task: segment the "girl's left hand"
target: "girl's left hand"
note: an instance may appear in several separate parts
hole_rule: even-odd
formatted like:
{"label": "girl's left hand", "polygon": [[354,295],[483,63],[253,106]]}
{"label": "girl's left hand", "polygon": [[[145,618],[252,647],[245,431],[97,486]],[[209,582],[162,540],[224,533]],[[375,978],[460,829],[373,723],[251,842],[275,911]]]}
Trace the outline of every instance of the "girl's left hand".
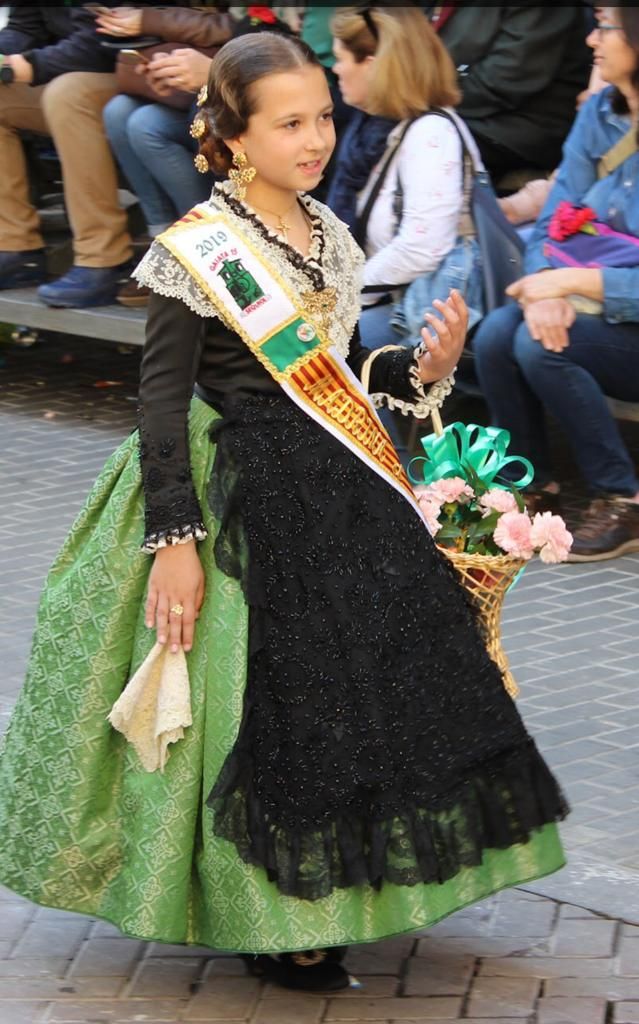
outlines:
{"label": "girl's left hand", "polygon": [[570,293],[569,278],[570,271],[562,268],[534,273],[523,277],[509,286],[506,290],[506,294],[514,298],[522,305],[546,299],[562,298]]}
{"label": "girl's left hand", "polygon": [[427,328],[422,329],[421,333],[427,352],[418,359],[419,375],[422,383],[429,384],[448,376],[457,365],[465,343],[468,323],[468,309],[462,295],[453,288],[445,303],[436,299],[433,303],[443,319],[431,314],[425,314],[425,318],[435,333],[434,337]]}

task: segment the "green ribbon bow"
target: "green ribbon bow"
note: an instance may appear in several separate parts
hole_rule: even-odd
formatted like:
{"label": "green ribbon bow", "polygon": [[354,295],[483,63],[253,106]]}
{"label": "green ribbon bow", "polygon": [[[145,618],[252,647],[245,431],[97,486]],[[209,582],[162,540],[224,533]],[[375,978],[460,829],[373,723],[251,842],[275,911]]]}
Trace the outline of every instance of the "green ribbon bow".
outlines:
{"label": "green ribbon bow", "polygon": [[[529,460],[519,456],[507,456],[506,452],[510,442],[510,433],[504,429],[455,422],[446,427],[441,435],[431,434],[420,440],[426,456],[418,456],[409,462],[408,475],[413,484],[427,484],[447,477],[458,476],[466,480],[469,466],[487,487],[500,487],[504,489],[523,488],[533,481],[534,469]],[[494,480],[508,464],[519,462],[526,470],[518,481],[499,483]],[[416,464],[421,464],[421,479],[412,473],[412,467]]]}

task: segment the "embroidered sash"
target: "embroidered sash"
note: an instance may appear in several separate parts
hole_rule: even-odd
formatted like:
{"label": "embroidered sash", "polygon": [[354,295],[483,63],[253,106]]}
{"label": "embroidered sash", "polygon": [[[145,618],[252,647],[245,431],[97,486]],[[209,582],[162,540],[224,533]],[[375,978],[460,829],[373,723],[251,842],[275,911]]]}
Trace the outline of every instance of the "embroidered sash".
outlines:
{"label": "embroidered sash", "polygon": [[243,339],[251,351],[294,402],[406,498],[423,521],[423,516],[397,453],[368,396],[342,357],[332,345],[324,329],[321,308],[312,314],[297,301],[290,288],[253,243],[244,236],[226,214],[212,210],[208,204],[199,204],[160,236],[159,240],[191,275],[219,311],[222,321]]}

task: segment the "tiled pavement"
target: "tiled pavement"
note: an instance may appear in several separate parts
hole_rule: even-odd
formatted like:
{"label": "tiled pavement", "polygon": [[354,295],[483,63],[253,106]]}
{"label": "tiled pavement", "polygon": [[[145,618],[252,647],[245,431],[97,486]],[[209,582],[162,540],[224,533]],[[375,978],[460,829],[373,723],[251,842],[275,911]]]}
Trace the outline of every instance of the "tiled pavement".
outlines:
{"label": "tiled pavement", "polygon": [[[564,829],[570,866],[549,879],[499,896],[453,916],[421,936],[395,940],[351,951],[347,964],[365,988],[330,1000],[269,990],[244,975],[241,963],[211,951],[140,943],[120,937],[111,926],[69,914],[36,908],[5,891],[0,893],[0,1024],[48,1021],[105,1022],[251,1021],[255,1024],[314,1024],[321,1021],[379,1022],[498,1021],[502,1024],[639,1024],[639,693],[636,668],[639,558],[632,557],[592,566],[530,567],[507,600],[503,639],[522,690],[520,705],[528,725],[566,789],[575,809]],[[0,437],[2,582],[0,588],[0,716],[5,722],[21,682],[38,595],[45,570],[103,461],[133,424],[138,353],[125,354],[95,342],[56,340],[28,349],[0,346]],[[634,452],[639,452],[639,428],[623,427]]]}

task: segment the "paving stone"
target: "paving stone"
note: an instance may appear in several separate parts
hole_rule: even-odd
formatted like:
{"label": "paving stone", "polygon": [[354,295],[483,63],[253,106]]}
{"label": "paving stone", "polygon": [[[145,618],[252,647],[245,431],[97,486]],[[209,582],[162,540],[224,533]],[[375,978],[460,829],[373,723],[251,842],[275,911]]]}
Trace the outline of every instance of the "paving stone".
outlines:
{"label": "paving stone", "polygon": [[35,909],[32,905],[23,902],[19,903],[11,903],[7,902],[2,904],[2,911],[0,914],[0,939],[14,941],[21,937],[34,915]]}
{"label": "paving stone", "polygon": [[94,923],[90,931],[89,936],[91,939],[96,938],[122,938],[122,935],[120,931],[112,922],[97,920]]}
{"label": "paving stone", "polygon": [[206,961],[203,972],[203,978],[222,975],[226,976],[243,977],[249,976],[244,962],[239,957],[231,956],[214,956],[213,958]]}
{"label": "paving stone", "polygon": [[627,978],[610,976],[605,978],[565,978],[548,980],[545,995],[550,996],[561,996],[600,997],[611,1001],[629,999],[639,999],[639,984],[636,978]]}
{"label": "paving stone", "polygon": [[623,976],[634,976],[639,977],[639,939],[622,937],[619,945],[618,958],[618,973]]}
{"label": "paving stone", "polygon": [[543,998],[539,1000],[537,1011],[537,1024],[605,1024],[607,1009],[607,1005],[605,999],[587,998],[579,998]]}
{"label": "paving stone", "polygon": [[209,947],[190,945],[167,944],[159,942],[152,942],[147,944],[146,953],[147,957],[160,958],[164,958],[177,956],[182,958],[193,957],[201,959],[212,958],[218,958],[239,959],[232,954],[227,954],[213,950]]}
{"label": "paving stone", "polygon": [[19,958],[4,959],[0,960],[0,978],[12,977],[17,978],[32,978],[39,977],[60,978],[64,977],[72,963],[71,959],[58,957],[38,958],[19,957]]}
{"label": "paving stone", "polygon": [[[111,997],[117,996],[122,986],[123,979],[115,978],[96,978],[58,979],[46,977],[29,978],[28,987],[28,996],[37,999],[61,999]],[[7,999],[11,1000],[25,996],[26,985],[24,978],[0,978],[0,1001]]]}
{"label": "paving stone", "polygon": [[46,1001],[24,1000],[8,1000],[0,1003],[0,1019],[3,1024],[37,1024],[44,1020],[44,1016],[49,1005]]}
{"label": "paving stone", "polygon": [[577,919],[588,919],[601,920],[600,916],[587,909],[569,904],[563,904],[560,908],[560,920]]}
{"label": "paving stone", "polygon": [[120,938],[106,938],[102,939],[92,939],[82,945],[73,965],[71,976],[113,975],[126,977],[131,973],[143,950],[143,944],[132,939]]}
{"label": "paving stone", "polygon": [[55,1003],[46,1019],[47,1024],[153,1024],[161,1021],[174,1023],[182,1020],[186,1004],[180,1000],[160,999],[144,999],[136,1000],[122,999],[124,1000],[102,1001],[92,1000],[63,1003]]}
{"label": "paving stone", "polygon": [[326,1006],[325,1000],[319,998],[291,992],[285,998],[281,996],[277,999],[268,1000],[260,1003],[255,1013],[251,1018],[251,1024],[317,1024],[322,1020]]}
{"label": "paving stone", "polygon": [[411,953],[415,945],[415,939],[409,936],[372,944],[367,944],[349,949],[346,959],[346,964],[350,972],[356,976],[374,974],[399,974],[405,960]]}
{"label": "paving stone", "polygon": [[612,955],[616,929],[616,922],[601,920],[586,921],[565,919],[560,921],[554,937],[553,950],[556,956],[583,957],[608,957]]}
{"label": "paving stone", "polygon": [[243,1020],[250,1017],[256,1008],[260,987],[257,979],[249,978],[216,977],[207,979],[197,993],[191,1000],[184,1015],[184,1021],[212,1021]]}
{"label": "paving stone", "polygon": [[408,996],[449,996],[464,995],[468,988],[475,964],[474,957],[440,958],[410,958],[404,984],[404,993]]}
{"label": "paving stone", "polygon": [[613,1020],[615,1024],[639,1024],[639,1002],[627,1002],[623,1001],[615,1004]]}
{"label": "paving stone", "polygon": [[534,936],[489,937],[478,935],[471,936],[427,937],[419,940],[416,953],[416,957],[428,957],[432,955],[432,951],[438,949],[447,955],[467,955],[479,958],[502,957],[514,954],[530,954],[534,955],[546,947],[544,941]]}
{"label": "paving stone", "polygon": [[540,988],[540,981],[534,978],[511,978],[479,977],[473,983],[467,1009],[468,1015],[483,1018],[497,1018],[505,1016],[526,1017],[532,1014]]}
{"label": "paving stone", "polygon": [[602,958],[598,959],[551,957],[511,957],[502,959],[494,958],[482,962],[479,971],[480,977],[532,977],[539,978],[564,977],[590,977],[597,976],[606,977],[613,973],[614,960]]}
{"label": "paving stone", "polygon": [[370,975],[359,977],[354,975],[361,983],[362,988],[350,988],[340,992],[340,997],[358,999],[364,995],[368,998],[389,998],[397,995],[400,990],[401,981],[397,976],[389,975]]}
{"label": "paving stone", "polygon": [[415,1022],[440,1018],[444,1020],[456,1019],[460,1016],[462,1001],[456,998],[403,998],[371,1000],[363,997],[359,1000],[338,998],[330,999],[324,1020],[329,1021],[359,1021],[366,1019],[377,1022],[390,1020]]}
{"label": "paving stone", "polygon": [[544,937],[548,936],[552,930],[557,913],[557,909],[555,905],[546,901],[542,901],[532,905],[524,911],[516,905],[505,903],[498,907],[496,918],[491,927],[490,934],[497,936],[521,936]]}
{"label": "paving stone", "polygon": [[163,996],[177,998],[186,998],[190,994],[192,985],[200,973],[199,961],[189,958],[180,959],[176,958],[161,959],[157,958],[142,961],[130,987],[128,995],[132,997],[154,996],[159,997]]}
{"label": "paving stone", "polygon": [[67,957],[72,957],[85,937],[90,927],[90,923],[87,919],[76,916],[65,921],[58,919],[40,919],[29,924],[14,948],[12,955],[17,956],[35,957],[40,956],[49,957],[53,948],[58,956]]}

